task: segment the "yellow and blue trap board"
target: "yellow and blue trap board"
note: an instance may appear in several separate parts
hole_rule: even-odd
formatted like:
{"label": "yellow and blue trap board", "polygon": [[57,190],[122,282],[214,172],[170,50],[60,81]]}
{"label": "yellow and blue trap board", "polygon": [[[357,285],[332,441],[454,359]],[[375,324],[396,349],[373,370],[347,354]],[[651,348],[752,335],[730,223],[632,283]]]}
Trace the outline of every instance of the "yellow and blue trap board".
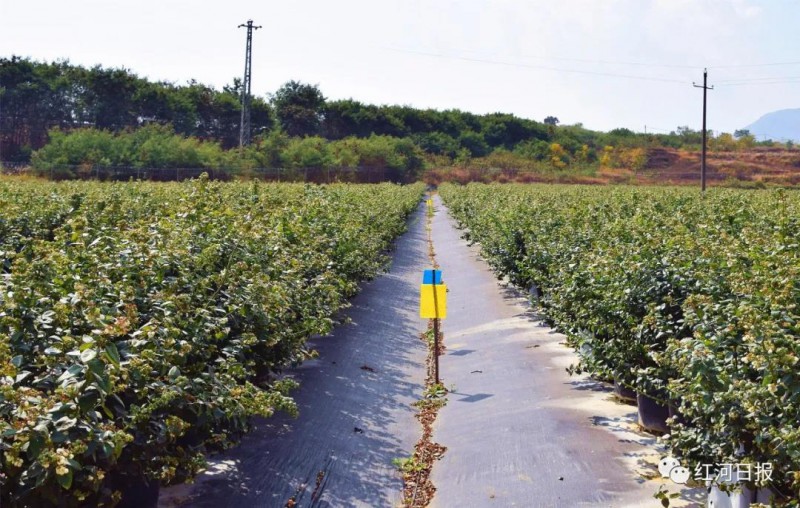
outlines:
{"label": "yellow and blue trap board", "polygon": [[442,284],[441,270],[424,270],[423,283],[420,287],[420,317],[424,319],[442,319],[446,318],[446,311],[447,289],[446,285]]}
{"label": "yellow and blue trap board", "polygon": [[422,285],[428,285],[435,284],[437,285],[442,284],[442,274],[441,270],[434,270],[428,269],[430,270],[424,270],[423,276],[423,280]]}

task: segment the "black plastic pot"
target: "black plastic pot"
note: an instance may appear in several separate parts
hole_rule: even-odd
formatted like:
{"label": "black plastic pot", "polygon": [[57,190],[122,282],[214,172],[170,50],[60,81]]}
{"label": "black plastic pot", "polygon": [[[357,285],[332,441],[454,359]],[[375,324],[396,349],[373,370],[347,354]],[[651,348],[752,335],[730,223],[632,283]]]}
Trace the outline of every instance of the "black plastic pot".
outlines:
{"label": "black plastic pot", "polygon": [[623,386],[615,380],[613,385],[614,387],[614,394],[620,401],[631,404],[637,404],[637,395],[635,391]]}
{"label": "black plastic pot", "polygon": [[637,394],[638,415],[639,425],[646,430],[655,433],[668,433],[669,429],[666,421],[669,416],[669,408],[644,394]]}
{"label": "black plastic pot", "polygon": [[591,379],[605,384],[611,385],[615,384],[613,378],[598,374],[593,373],[589,375],[590,380]]}
{"label": "black plastic pot", "polygon": [[680,410],[677,403],[670,403],[668,407],[668,415],[673,421],[681,424],[686,425],[686,420]]}
{"label": "black plastic pot", "polygon": [[532,303],[537,304],[538,304],[540,300],[542,295],[540,290],[536,284],[532,284],[529,290],[530,299]]}

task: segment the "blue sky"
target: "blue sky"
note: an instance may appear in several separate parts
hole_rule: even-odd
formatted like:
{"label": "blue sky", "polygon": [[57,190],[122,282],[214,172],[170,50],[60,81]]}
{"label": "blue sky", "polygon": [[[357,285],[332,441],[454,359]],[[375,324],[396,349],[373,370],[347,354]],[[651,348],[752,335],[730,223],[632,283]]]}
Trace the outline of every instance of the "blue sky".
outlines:
{"label": "blue sky", "polygon": [[709,67],[709,82],[717,87],[709,93],[709,129],[729,131],[745,126],[771,110],[800,107],[800,2],[793,0],[492,0],[337,0],[297,0],[282,2],[231,0],[225,2],[161,0],[120,1],[116,0],[0,0],[0,54],[28,56],[40,60],[68,59],[75,64],[126,67],[143,77],[182,83],[192,78],[219,87],[242,74],[245,33],[236,26],[250,18],[263,27],[254,36],[253,93],[264,95],[291,79],[317,84],[329,99],[352,98],[371,103],[459,109],[482,113],[500,111],[540,120],[549,115],[597,129],[670,130],[682,125],[700,128],[702,92],[691,85],[702,80],[702,67]]}

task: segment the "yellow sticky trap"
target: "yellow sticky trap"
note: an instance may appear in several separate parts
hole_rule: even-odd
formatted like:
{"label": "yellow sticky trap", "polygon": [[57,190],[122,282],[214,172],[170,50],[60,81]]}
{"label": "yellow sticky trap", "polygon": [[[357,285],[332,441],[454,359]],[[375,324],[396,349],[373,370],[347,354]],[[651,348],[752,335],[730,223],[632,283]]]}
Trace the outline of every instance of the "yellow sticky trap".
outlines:
{"label": "yellow sticky trap", "polygon": [[430,208],[434,207],[433,206],[433,202],[432,199],[428,199],[426,202],[427,206]]}
{"label": "yellow sticky trap", "polygon": [[442,319],[446,318],[446,303],[447,287],[443,284],[422,284],[420,287],[420,317],[424,319],[432,319],[437,318]]}

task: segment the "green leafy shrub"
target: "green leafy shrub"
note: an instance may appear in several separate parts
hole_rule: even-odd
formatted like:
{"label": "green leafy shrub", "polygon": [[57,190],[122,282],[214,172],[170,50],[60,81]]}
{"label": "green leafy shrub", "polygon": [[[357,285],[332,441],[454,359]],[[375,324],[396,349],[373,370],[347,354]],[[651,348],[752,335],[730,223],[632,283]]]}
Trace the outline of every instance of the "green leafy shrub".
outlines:
{"label": "green leafy shrub", "polygon": [[468,238],[481,243],[482,252],[499,275],[530,291],[549,322],[567,334],[568,342],[579,352],[580,362],[571,370],[588,372],[600,378],[613,380],[679,408],[682,418],[673,422],[668,442],[674,453],[694,464],[771,463],[775,472],[769,485],[779,496],[780,505],[797,506],[800,498],[800,333],[798,312],[800,271],[800,199],[780,192],[752,192],[716,189],[703,198],[693,189],[652,188],[648,189],[517,186],[444,184],[439,190],[454,217],[465,227]]}
{"label": "green leafy shrub", "polygon": [[385,249],[404,228],[406,216],[417,206],[423,187],[394,185],[317,187],[294,184],[221,184],[200,180],[182,184],[133,184],[1,182],[0,265],[0,439],[3,506],[62,506],[113,505],[119,498],[118,487],[144,478],[166,484],[191,478],[203,465],[204,454],[234,444],[255,415],[268,416],[279,410],[293,413],[297,410],[288,393],[295,383],[281,376],[281,369],[307,359],[306,337],[329,332],[337,315],[357,289],[358,282],[375,275],[386,263]]}

